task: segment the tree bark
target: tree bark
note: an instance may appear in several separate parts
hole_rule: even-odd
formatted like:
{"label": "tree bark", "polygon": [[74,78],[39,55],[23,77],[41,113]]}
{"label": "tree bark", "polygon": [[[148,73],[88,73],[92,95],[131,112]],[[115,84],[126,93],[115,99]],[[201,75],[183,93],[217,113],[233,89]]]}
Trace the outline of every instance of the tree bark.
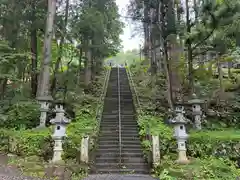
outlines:
{"label": "tree bark", "polygon": [[220,91],[219,98],[221,99],[222,98],[224,94],[223,79],[223,73],[220,60],[221,56],[217,55],[217,65],[218,71],[219,83]]}
{"label": "tree bark", "polygon": [[36,30],[35,28],[31,30],[31,54],[32,58],[30,59],[32,59],[31,66],[31,94],[34,99],[36,97],[38,81],[37,74],[38,57],[37,50],[37,28]]}
{"label": "tree bark", "polygon": [[167,91],[167,98],[170,109],[173,110],[174,108],[173,103],[172,90],[171,75],[169,69],[169,60],[168,53],[167,44],[165,41],[164,46],[164,66],[166,79]]}
{"label": "tree bark", "polygon": [[91,60],[91,81],[94,81],[95,79],[95,74],[96,76],[95,72],[96,70],[95,63],[96,65],[95,58],[92,57]]}
{"label": "tree bark", "polygon": [[150,42],[149,35],[149,22],[148,24],[149,16],[149,10],[146,4],[144,4],[144,20],[143,24],[144,30],[144,54],[145,60],[149,59],[149,40]]}
{"label": "tree bark", "polygon": [[78,74],[77,85],[80,85],[80,83],[81,77],[80,79],[81,75],[82,67],[81,68],[82,60],[82,56],[83,52],[82,48],[80,48],[79,52],[79,56],[78,63],[79,61]]}
{"label": "tree bark", "polygon": [[59,47],[59,51],[57,60],[55,66],[53,78],[51,86],[51,92],[54,97],[55,91],[56,93],[56,88],[57,76],[61,61],[62,58],[63,48],[66,32],[66,28],[68,20],[69,8],[69,0],[66,0],[65,15],[64,19],[63,32],[61,35],[61,37]]}
{"label": "tree bark", "polygon": [[50,67],[51,59],[51,46],[53,31],[54,20],[56,11],[56,0],[48,0],[48,14],[47,18],[45,35],[44,44],[44,50],[43,48],[44,56],[41,65],[40,77],[39,81],[38,86],[37,96],[39,97],[44,96],[48,96],[49,94]]}
{"label": "tree bark", "polygon": [[228,78],[231,78],[232,76],[231,70],[232,66],[232,62],[228,62]]}
{"label": "tree bark", "polygon": [[161,43],[161,47],[162,47],[164,52],[163,53],[163,66],[166,78],[167,94],[167,98],[168,104],[170,109],[173,110],[174,106],[173,108],[172,88],[172,86],[171,79],[169,69],[169,63],[168,48],[167,41],[165,38],[165,34],[164,34],[166,30],[165,23],[164,24],[165,20],[166,12],[165,6],[163,2],[161,2],[160,4],[159,2],[158,13],[158,27],[161,33],[160,32],[159,42]]}
{"label": "tree bark", "polygon": [[[189,73],[188,71],[189,87],[188,85],[189,92],[191,95],[194,91],[194,83],[193,66],[193,59],[192,44],[191,39],[188,38],[186,41],[187,51],[188,67],[188,69]],[[187,33],[190,34],[191,32],[190,16],[189,9],[189,0],[186,0],[186,19]]]}
{"label": "tree bark", "polygon": [[88,40],[88,44],[86,52],[87,56],[87,58],[85,64],[85,87],[89,87],[88,86],[91,82],[91,78],[92,74],[91,69],[92,71],[91,67],[92,63],[92,58],[91,49],[92,41],[90,40]]}

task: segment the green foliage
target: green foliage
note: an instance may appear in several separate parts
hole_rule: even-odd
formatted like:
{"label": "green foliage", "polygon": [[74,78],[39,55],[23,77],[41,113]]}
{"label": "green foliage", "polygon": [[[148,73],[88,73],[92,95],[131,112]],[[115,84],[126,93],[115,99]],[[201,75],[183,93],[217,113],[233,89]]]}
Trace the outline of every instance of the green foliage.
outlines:
{"label": "green foliage", "polygon": [[[84,136],[85,135],[89,135],[90,137],[91,138],[97,134],[94,134],[98,132],[96,130],[97,126],[97,122],[95,117],[96,111],[95,113],[96,108],[97,107],[93,106],[87,104],[86,106],[81,108],[76,114],[76,116],[73,123],[70,124],[67,129],[67,134],[68,136],[64,144],[65,154],[64,153],[65,158],[74,158],[79,157],[80,147],[81,140]],[[91,145],[90,148],[92,148]]]}
{"label": "green foliage", "polygon": [[17,103],[10,106],[5,114],[6,115],[6,119],[3,121],[1,121],[1,127],[7,128],[11,128],[20,129],[27,128],[27,129],[36,127],[38,125],[39,121],[40,112],[39,109],[39,105],[37,102],[33,101],[29,101],[21,102],[21,101]]}
{"label": "green foliage", "polygon": [[49,147],[51,147],[52,139],[50,135],[51,135],[51,133],[50,129],[36,130],[21,130],[15,131],[17,130],[4,129],[0,129],[0,136],[4,139],[3,143],[1,147],[1,151],[8,151],[11,153],[16,154],[22,156],[30,156],[34,155],[42,157],[46,158],[45,157],[45,156],[51,154]]}
{"label": "green foliage", "polygon": [[222,179],[220,180],[236,179],[240,174],[239,170],[237,170],[231,162],[225,159],[220,159],[222,158],[217,159],[213,157],[204,158],[200,159],[191,159],[191,163],[187,165],[179,165],[174,162],[170,157],[164,157],[161,164],[157,167],[155,169],[155,174],[162,180],[187,180],[185,179],[194,180],[196,179],[203,180],[207,179],[210,180]]}
{"label": "green foliage", "polygon": [[[222,130],[212,131],[190,132],[190,136],[187,142],[188,148],[188,155],[192,157],[197,157],[201,158],[207,156],[226,157],[235,160],[240,156],[238,149],[239,144],[238,140],[239,138],[239,132],[235,130],[227,129],[220,129]],[[176,141],[173,136],[173,128],[163,123],[161,117],[154,117],[149,115],[147,116],[140,116],[139,118],[140,136],[145,137],[149,132],[151,136],[152,135],[158,135],[160,140],[160,146],[161,156],[164,156],[170,153],[176,153]],[[147,151],[152,151],[147,142],[142,142]]]}
{"label": "green foliage", "polygon": [[193,132],[190,134],[190,138],[188,142],[188,151],[191,156],[196,157],[201,157],[213,155],[215,156],[226,157],[236,160],[239,156],[240,154],[238,148],[239,150],[239,133],[237,130],[221,129],[223,130],[213,131],[209,131]]}
{"label": "green foliage", "polygon": [[155,76],[150,76],[148,70],[149,70],[149,66],[147,62],[145,61],[138,61],[134,66],[133,63],[130,67],[130,70],[132,74],[132,78],[134,82],[134,85],[136,89],[136,93],[139,99],[141,106],[141,110],[145,112],[146,114],[150,114],[157,115],[155,114],[161,115],[166,113],[165,108],[167,104],[166,103],[166,95],[164,91],[166,90],[165,82],[164,77],[161,73]]}
{"label": "green foliage", "polygon": [[[25,101],[14,104],[6,109],[7,113],[6,123],[4,123],[4,128],[0,128],[0,137],[2,140],[0,143],[1,147],[0,152],[10,152],[21,156],[24,158],[28,156],[37,156],[46,161],[52,158],[53,148],[53,141],[51,136],[53,132],[53,126],[45,129],[37,129],[27,130],[22,128],[31,128],[36,127],[36,123],[39,122],[39,105],[34,101]],[[99,95],[102,90],[102,85],[104,76],[104,72],[93,84],[92,91],[87,94],[79,94],[69,91],[66,102],[68,102],[72,109],[71,110],[75,112],[75,117],[72,121],[67,128],[67,136],[65,139],[63,146],[64,152],[63,159],[66,160],[72,159],[79,160],[80,146],[81,140],[85,135],[89,135],[91,139],[95,138],[98,131],[98,123],[96,120],[96,116],[97,102]],[[90,148],[93,148],[94,144],[91,140]],[[7,129],[9,128],[16,128],[14,129]]]}
{"label": "green foliage", "polygon": [[[173,151],[175,151],[174,149],[176,144],[174,139],[173,138],[173,131],[171,127],[166,126],[163,122],[163,118],[160,116],[157,117],[149,115],[142,115],[141,117],[140,115],[138,122],[140,129],[139,135],[142,137],[146,137],[148,135],[146,134],[154,135],[158,135],[160,140],[160,146],[161,156]],[[143,145],[146,151],[151,151],[151,146],[149,149],[149,145],[147,142],[143,142]]]}
{"label": "green foliage", "polygon": [[115,1],[111,0],[103,0],[105,1],[96,0],[92,1],[86,0],[82,3],[77,3],[74,5],[75,9],[73,12],[71,19],[71,29],[72,33],[75,37],[77,39],[81,42],[83,47],[87,47],[87,40],[91,39],[93,46],[92,51],[94,55],[100,58],[105,58],[109,56],[114,55],[119,51],[120,45],[120,39],[119,35],[121,34],[122,30],[123,24],[120,20],[120,17],[118,13],[118,8]]}
{"label": "green foliage", "polygon": [[[31,156],[33,155],[42,157],[47,160],[52,157],[52,153],[53,143],[51,136],[53,129],[52,127],[41,130],[27,130],[19,129],[21,130],[0,129],[0,136],[3,141],[1,141],[1,147],[0,151],[8,151],[14,154],[20,155],[25,157],[26,156]],[[68,126],[67,131],[67,137],[64,144],[64,159],[75,158],[79,157],[81,138],[85,135],[96,136],[97,131],[97,123],[95,118],[96,110],[96,106],[86,103],[85,105],[78,109],[75,119],[71,120],[74,121]],[[30,119],[36,114],[24,114],[28,109],[25,111],[19,108],[17,112],[23,114],[14,114],[15,110],[11,111],[13,115],[11,117],[13,120],[7,123],[17,123],[14,121],[19,120],[19,127],[22,123],[27,122],[27,123],[31,122]],[[26,120],[23,122],[25,116]],[[39,121],[38,117],[36,121]],[[13,126],[15,124],[9,124]]]}
{"label": "green foliage", "polygon": [[110,62],[113,66],[115,63],[115,65],[117,64],[122,65],[120,64],[125,65],[126,62],[128,65],[132,65],[136,64],[139,60],[139,54],[138,50],[133,50],[131,51],[123,52],[119,52],[116,56],[107,58],[105,61],[105,62],[109,64]]}

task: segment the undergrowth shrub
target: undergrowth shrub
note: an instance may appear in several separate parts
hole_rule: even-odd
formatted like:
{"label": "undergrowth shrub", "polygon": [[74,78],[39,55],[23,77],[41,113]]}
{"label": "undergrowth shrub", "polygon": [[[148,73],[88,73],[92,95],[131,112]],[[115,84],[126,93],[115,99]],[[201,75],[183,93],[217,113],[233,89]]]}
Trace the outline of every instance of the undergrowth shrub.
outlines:
{"label": "undergrowth shrub", "polygon": [[93,137],[91,136],[96,136],[96,131],[97,123],[94,114],[94,109],[82,108],[84,109],[82,109],[76,113],[76,118],[73,120],[76,122],[72,122],[67,128],[67,135],[68,135],[64,144],[65,154],[64,152],[64,157],[67,158],[75,158],[79,156],[80,151],[81,139],[82,139],[84,135],[90,135],[91,139]]}
{"label": "undergrowth shrub", "polygon": [[235,160],[240,156],[239,145],[240,147],[239,141],[240,137],[240,133],[238,130],[226,129],[221,129],[223,130],[214,131],[210,131],[192,132],[189,139],[188,144],[188,154],[194,157],[201,157],[213,155],[219,157],[226,157]]}
{"label": "undergrowth shrub", "polygon": [[0,151],[8,152],[21,156],[31,156],[35,155],[40,157],[47,158],[47,156],[51,156],[52,154],[52,148],[53,142],[51,137],[51,133],[50,129],[46,128],[47,129],[31,130],[17,130],[19,131],[12,129],[13,130],[7,129],[0,129],[0,137],[5,140],[3,141],[2,142]]}
{"label": "undergrowth shrub", "polygon": [[219,179],[224,180],[236,179],[240,174],[239,170],[237,170],[232,162],[226,159],[216,158],[212,157],[197,159],[191,159],[191,163],[187,165],[179,165],[175,163],[172,159],[168,157],[164,157],[160,165],[155,168],[155,172],[156,176],[162,180],[196,180],[194,179],[203,180],[215,180]]}
{"label": "undergrowth shrub", "polygon": [[[54,142],[51,136],[53,134],[54,126],[42,129],[29,129],[36,127],[39,122],[39,104],[34,101],[24,102],[16,103],[4,111],[7,112],[6,121],[0,129],[0,152],[12,153],[21,156],[21,157],[36,156],[47,161],[51,159],[53,155],[53,148]],[[63,145],[64,152],[63,157],[64,160],[71,159],[79,159],[81,140],[84,135],[89,135],[91,140],[97,136],[98,130],[98,123],[96,120],[96,113],[99,95],[102,90],[103,76],[97,78],[97,82],[93,83],[92,88],[94,91],[87,94],[70,91],[68,91],[66,101],[67,107],[65,107],[67,116],[73,121],[67,126],[67,136],[64,140]],[[92,140],[90,142],[90,149],[94,147]],[[47,121],[49,121],[49,116]]]}
{"label": "undergrowth shrub", "polygon": [[0,126],[6,128],[11,128],[20,129],[24,128],[29,129],[37,126],[39,122],[40,111],[39,110],[39,104],[35,101],[20,101],[10,106],[6,111],[5,115],[6,117],[4,121],[1,121]]}
{"label": "undergrowth shrub", "polygon": [[[199,157],[199,158],[211,156],[220,157],[224,157],[229,158],[235,161],[240,155],[239,146],[240,148],[239,138],[240,140],[240,132],[236,130],[232,129],[218,129],[220,130],[210,131],[203,130],[198,132],[192,131],[189,132],[189,138],[187,142],[188,155],[192,157]],[[173,127],[169,126],[164,123],[161,117],[145,116],[141,116],[139,119],[140,132],[140,136],[146,136],[148,130],[151,135],[159,135],[161,156],[164,156],[169,153],[177,153],[177,146],[176,141],[173,136]],[[150,151],[151,151],[151,147],[145,147]],[[144,142],[143,145],[148,143]]]}

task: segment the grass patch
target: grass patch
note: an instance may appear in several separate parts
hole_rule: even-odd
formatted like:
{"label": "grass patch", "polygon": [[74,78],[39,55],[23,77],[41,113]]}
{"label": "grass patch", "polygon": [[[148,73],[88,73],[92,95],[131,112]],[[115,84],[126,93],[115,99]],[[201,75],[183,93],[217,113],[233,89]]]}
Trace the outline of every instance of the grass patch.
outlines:
{"label": "grass patch", "polygon": [[223,180],[236,179],[240,174],[239,170],[237,170],[232,162],[228,160],[224,159],[211,157],[198,159],[198,158],[193,159],[192,157],[191,162],[191,163],[187,165],[179,165],[174,162],[175,161],[169,158],[171,157],[165,157],[162,161],[161,165],[155,168],[155,175],[161,179],[162,180],[216,180]]}

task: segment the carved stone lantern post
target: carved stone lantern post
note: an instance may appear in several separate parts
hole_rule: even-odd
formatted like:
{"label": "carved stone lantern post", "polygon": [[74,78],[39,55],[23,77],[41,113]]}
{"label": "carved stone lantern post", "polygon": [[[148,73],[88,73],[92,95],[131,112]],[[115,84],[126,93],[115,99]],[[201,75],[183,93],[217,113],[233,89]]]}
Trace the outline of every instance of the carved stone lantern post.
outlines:
{"label": "carved stone lantern post", "polygon": [[39,101],[40,105],[40,123],[38,127],[38,128],[42,128],[46,127],[47,112],[49,111],[49,106],[50,104],[53,100],[54,99],[50,96],[40,96],[42,97],[38,97],[37,100]]}
{"label": "carved stone lantern post", "polygon": [[178,146],[178,156],[177,163],[181,164],[185,164],[189,163],[189,161],[186,154],[186,142],[188,138],[188,134],[186,132],[185,124],[187,124],[188,120],[188,119],[184,117],[184,112],[185,114],[184,107],[182,106],[177,106],[175,110],[176,116],[172,119],[170,121],[174,126],[174,138],[176,138]]}
{"label": "carved stone lantern post", "polygon": [[187,102],[191,105],[192,105],[192,114],[194,117],[194,121],[195,127],[197,130],[201,130],[202,129],[201,125],[201,121],[202,115],[201,105],[204,104],[204,100],[198,99],[196,95],[197,94],[193,94],[193,99],[192,99]]}
{"label": "carved stone lantern post", "polygon": [[54,152],[52,162],[54,163],[58,162],[62,160],[62,156],[61,158],[63,152],[62,143],[64,137],[66,137],[66,127],[71,121],[70,119],[66,118],[64,114],[65,112],[63,108],[63,105],[57,104],[55,108],[56,113],[56,117],[50,120],[51,123],[55,125],[55,128],[54,133],[52,136],[52,137],[54,140]]}

